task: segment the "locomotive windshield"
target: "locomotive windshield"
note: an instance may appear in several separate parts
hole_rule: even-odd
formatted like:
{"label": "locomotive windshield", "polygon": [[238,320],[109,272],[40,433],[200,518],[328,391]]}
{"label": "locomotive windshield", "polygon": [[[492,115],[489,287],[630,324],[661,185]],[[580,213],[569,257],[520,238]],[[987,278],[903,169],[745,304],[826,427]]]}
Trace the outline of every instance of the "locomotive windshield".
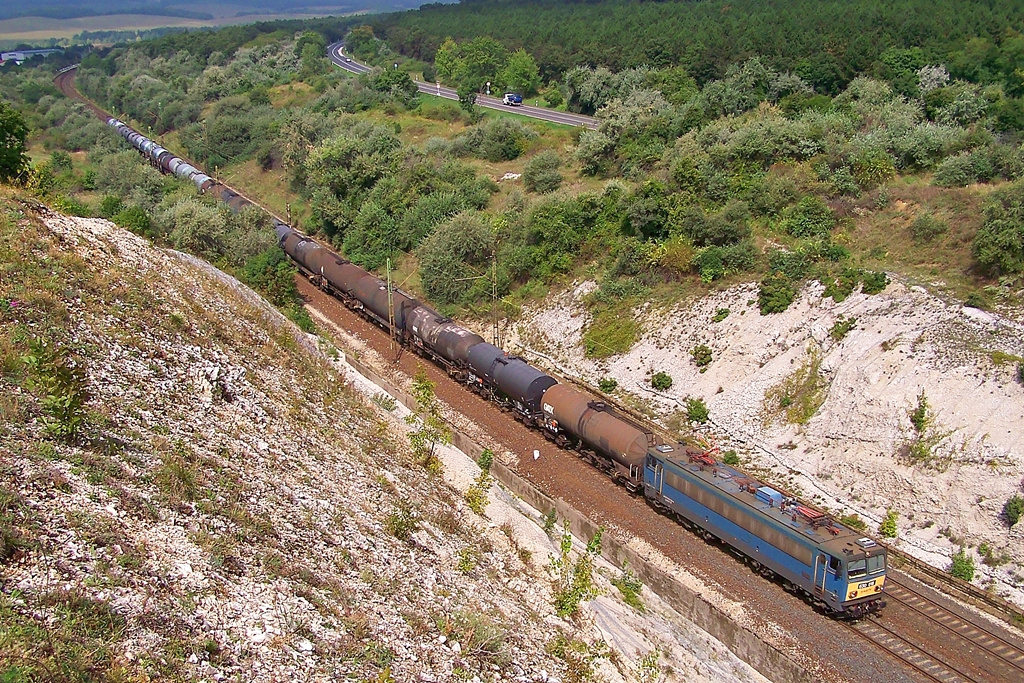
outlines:
{"label": "locomotive windshield", "polygon": [[864,576],[868,574],[876,574],[885,569],[885,554],[880,554],[870,557],[851,560],[848,565],[848,574],[849,578],[853,579]]}

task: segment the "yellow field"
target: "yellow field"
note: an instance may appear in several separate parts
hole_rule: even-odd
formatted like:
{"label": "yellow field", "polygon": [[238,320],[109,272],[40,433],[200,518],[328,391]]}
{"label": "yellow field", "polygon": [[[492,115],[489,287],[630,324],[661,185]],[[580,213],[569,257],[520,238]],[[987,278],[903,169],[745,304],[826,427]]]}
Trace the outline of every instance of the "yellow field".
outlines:
{"label": "yellow field", "polygon": [[[329,8],[320,13],[304,14],[264,14],[240,16],[216,16],[217,10],[212,6],[202,8],[196,7],[195,11],[206,11],[216,15],[214,19],[206,20],[148,15],[126,14],[86,17],[70,19],[54,19],[38,17],[23,17],[12,19],[0,20],[0,35],[5,43],[14,42],[37,43],[51,38],[68,39],[83,31],[128,30],[143,30],[167,27],[188,27],[192,28],[240,24],[287,19],[303,19],[331,15]],[[229,6],[230,10],[238,11],[241,6]],[[220,12],[225,11],[222,5]]]}

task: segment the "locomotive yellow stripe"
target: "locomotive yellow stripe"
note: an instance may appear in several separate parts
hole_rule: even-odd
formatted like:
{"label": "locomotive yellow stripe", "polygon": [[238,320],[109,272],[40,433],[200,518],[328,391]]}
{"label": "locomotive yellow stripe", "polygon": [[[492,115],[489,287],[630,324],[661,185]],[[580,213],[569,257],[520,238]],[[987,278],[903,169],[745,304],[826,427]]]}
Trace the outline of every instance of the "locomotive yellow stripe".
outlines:
{"label": "locomotive yellow stripe", "polygon": [[851,581],[848,587],[846,600],[853,600],[878,595],[882,592],[885,580],[885,575],[872,579],[867,578],[857,581]]}

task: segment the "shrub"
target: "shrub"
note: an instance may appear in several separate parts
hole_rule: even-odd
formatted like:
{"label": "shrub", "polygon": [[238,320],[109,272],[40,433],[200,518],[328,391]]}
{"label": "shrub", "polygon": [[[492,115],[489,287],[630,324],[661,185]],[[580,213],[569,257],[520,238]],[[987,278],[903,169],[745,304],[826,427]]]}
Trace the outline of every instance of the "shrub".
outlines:
{"label": "shrub", "polygon": [[598,380],[598,388],[604,393],[610,393],[615,391],[618,386],[617,379],[605,377]]}
{"label": "shrub", "polygon": [[1016,376],[1019,383],[1024,384],[1024,361],[1018,364]]}
{"label": "shrub", "polygon": [[989,304],[984,295],[977,292],[972,292],[967,297],[964,306],[974,308],[981,310],[989,310]]}
{"label": "shrub", "polygon": [[925,392],[922,390],[917,399],[917,405],[909,414],[911,422],[918,434],[923,434],[927,429],[931,422],[931,415],[930,410]]}
{"label": "shrub", "polygon": [[112,217],[112,221],[117,225],[141,236],[150,236],[151,222],[150,217],[144,209],[138,206],[131,206],[122,210]]}
{"label": "shrub", "polygon": [[860,531],[866,530],[867,524],[855,513],[843,516],[839,519],[841,523],[855,530]]}
{"label": "shrub", "polygon": [[994,173],[994,168],[988,156],[981,152],[964,152],[958,155],[946,158],[937,168],[934,177],[933,184],[942,187],[963,187],[976,182],[990,180]]}
{"label": "shrub", "polygon": [[708,422],[709,418],[709,409],[703,400],[699,398],[693,398],[691,397],[686,399],[686,409],[687,417],[690,422],[695,422],[699,424],[704,424]]}
{"label": "shrub", "polygon": [[798,204],[789,211],[781,226],[784,231],[795,237],[821,237],[828,235],[837,222],[834,213],[820,198],[813,196],[806,196]]}
{"label": "shrub", "polygon": [[948,225],[943,221],[936,218],[929,214],[923,214],[917,218],[910,227],[910,232],[914,241],[919,243],[931,241],[948,231]]}
{"label": "shrub", "polygon": [[951,575],[955,577],[969,582],[973,579],[976,571],[976,566],[973,557],[967,553],[965,548],[962,545],[957,552],[952,557],[952,562],[950,570]]}
{"label": "shrub", "polygon": [[707,369],[705,368],[713,361],[712,351],[709,347],[703,344],[701,344],[694,347],[691,352],[691,355],[695,363],[702,373]]}
{"label": "shrub", "polygon": [[659,371],[652,376],[651,381],[652,387],[660,391],[664,391],[670,388],[673,384],[673,380],[671,376],[664,372]]}
{"label": "shrub", "polygon": [[889,508],[883,521],[879,527],[879,533],[886,538],[895,538],[898,532],[896,523],[898,514],[895,510]]}
{"label": "shrub", "polygon": [[489,471],[494,462],[495,454],[491,449],[484,449],[478,459],[478,464],[481,469],[485,471]]}
{"label": "shrub", "polygon": [[408,541],[416,530],[418,526],[418,520],[417,515],[413,507],[407,501],[400,501],[385,520],[385,530],[400,540],[404,541]]}
{"label": "shrub", "polygon": [[110,219],[114,216],[122,211],[125,207],[122,199],[116,195],[105,195],[101,201],[98,210],[98,215],[103,218]]}
{"label": "shrub", "polygon": [[861,276],[862,278],[862,292],[871,295],[883,292],[889,283],[889,278],[885,272],[864,271]]}
{"label": "shrub", "polygon": [[855,329],[857,319],[854,317],[847,318],[841,314],[830,330],[830,335],[833,340],[840,341],[851,331]]}
{"label": "shrub", "polygon": [[488,503],[488,494],[491,484],[491,476],[488,470],[482,469],[474,483],[468,488],[465,494],[465,500],[472,511],[482,516]]}
{"label": "shrub", "polygon": [[621,576],[617,579],[612,580],[612,584],[618,589],[625,603],[641,613],[645,612],[645,607],[641,597],[643,585],[639,578],[629,568],[625,562]]}
{"label": "shrub", "polygon": [[790,280],[784,273],[774,272],[762,279],[759,289],[758,298],[760,313],[766,315],[785,311],[795,298],[796,290]]}
{"label": "shrub", "polygon": [[557,107],[564,103],[564,98],[558,87],[551,87],[545,92],[544,99],[550,107]]}
{"label": "shrub", "polygon": [[524,167],[523,178],[524,185],[530,192],[547,193],[558,189],[563,179],[558,169],[561,163],[558,154],[553,150],[544,150],[527,161]]}
{"label": "shrub", "polygon": [[974,254],[981,266],[991,274],[1014,274],[1024,271],[1024,182],[1020,181],[993,193],[984,210],[984,223],[974,239],[973,248]]}
{"label": "shrub", "polygon": [[722,463],[727,465],[734,466],[738,466],[740,463],[740,458],[735,450],[729,450],[724,453],[722,459]]}
{"label": "shrub", "polygon": [[552,559],[550,568],[555,577],[554,602],[556,613],[559,617],[566,617],[576,613],[582,603],[596,597],[598,593],[593,580],[593,572],[595,557],[599,555],[604,527],[599,527],[583,553],[575,563],[571,562],[572,537],[569,530],[569,524],[567,520],[563,526],[563,531],[560,544],[560,556]]}
{"label": "shrub", "polygon": [[29,371],[28,388],[41,394],[42,422],[47,433],[54,438],[70,442],[76,440],[86,421],[86,402],[90,396],[85,384],[86,376],[83,367],[58,349],[44,341],[36,339],[30,343],[30,352],[21,359]]}
{"label": "shrub", "polygon": [[1024,514],[1024,497],[1016,493],[1014,496],[1007,500],[1003,507],[1003,514],[1010,527],[1015,525]]}
{"label": "shrub", "polygon": [[730,309],[726,308],[719,308],[716,312],[712,318],[711,322],[714,323],[720,322],[726,318],[727,318],[730,313]]}

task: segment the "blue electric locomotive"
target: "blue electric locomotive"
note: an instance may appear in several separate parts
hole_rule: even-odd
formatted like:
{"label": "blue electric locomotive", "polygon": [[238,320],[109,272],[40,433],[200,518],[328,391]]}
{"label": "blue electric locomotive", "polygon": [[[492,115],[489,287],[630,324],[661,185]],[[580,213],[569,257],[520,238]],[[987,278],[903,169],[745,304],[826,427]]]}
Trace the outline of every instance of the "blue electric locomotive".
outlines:
{"label": "blue electric locomotive", "polygon": [[886,567],[886,550],[875,542],[836,522],[827,514],[811,509],[734,469],[718,462],[706,452],[678,446],[658,445],[648,451],[644,469],[644,494],[655,506],[674,512],[686,523],[700,529],[705,537],[718,539],[743,553],[754,569],[767,576],[778,575],[791,592],[801,591],[828,611],[855,617],[881,609]]}

